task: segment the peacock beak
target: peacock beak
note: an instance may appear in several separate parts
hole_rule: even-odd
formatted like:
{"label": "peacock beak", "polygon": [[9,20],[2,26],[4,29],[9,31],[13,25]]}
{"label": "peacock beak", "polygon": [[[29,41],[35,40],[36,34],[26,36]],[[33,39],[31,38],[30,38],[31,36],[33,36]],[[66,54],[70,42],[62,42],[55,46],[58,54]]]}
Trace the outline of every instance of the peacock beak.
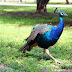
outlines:
{"label": "peacock beak", "polygon": [[68,16],[65,12],[64,16]]}

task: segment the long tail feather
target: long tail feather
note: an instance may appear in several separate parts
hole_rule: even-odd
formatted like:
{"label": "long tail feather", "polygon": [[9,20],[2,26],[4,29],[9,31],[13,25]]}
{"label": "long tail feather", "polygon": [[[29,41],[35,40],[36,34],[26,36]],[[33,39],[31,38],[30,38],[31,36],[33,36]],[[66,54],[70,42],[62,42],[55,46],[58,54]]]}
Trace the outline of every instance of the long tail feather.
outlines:
{"label": "long tail feather", "polygon": [[27,45],[23,45],[19,50],[19,51],[23,51],[23,50],[26,46]]}
{"label": "long tail feather", "polygon": [[23,45],[19,50],[19,51],[23,51],[23,53],[25,53],[27,49],[29,51],[30,49],[29,45]]}

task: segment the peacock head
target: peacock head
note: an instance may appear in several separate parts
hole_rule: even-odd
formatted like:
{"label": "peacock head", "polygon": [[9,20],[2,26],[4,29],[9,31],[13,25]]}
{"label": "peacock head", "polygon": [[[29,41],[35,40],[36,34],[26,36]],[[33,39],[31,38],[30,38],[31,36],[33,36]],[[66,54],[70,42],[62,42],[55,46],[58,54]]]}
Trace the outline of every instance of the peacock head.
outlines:
{"label": "peacock head", "polygon": [[69,16],[63,11],[57,10],[57,7],[54,11],[55,14],[56,10],[58,12],[60,17],[67,16]]}

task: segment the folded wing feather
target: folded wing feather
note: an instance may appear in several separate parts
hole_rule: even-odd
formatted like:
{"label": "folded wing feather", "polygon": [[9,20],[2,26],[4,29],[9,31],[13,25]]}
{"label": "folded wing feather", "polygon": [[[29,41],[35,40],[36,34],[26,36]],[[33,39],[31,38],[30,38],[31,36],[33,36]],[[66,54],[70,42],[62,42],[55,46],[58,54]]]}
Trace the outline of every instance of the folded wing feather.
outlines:
{"label": "folded wing feather", "polygon": [[43,34],[49,30],[44,26],[48,24],[40,25],[38,23],[32,31],[29,37],[28,38],[27,42],[29,43],[30,41],[35,39],[38,33],[41,34]]}

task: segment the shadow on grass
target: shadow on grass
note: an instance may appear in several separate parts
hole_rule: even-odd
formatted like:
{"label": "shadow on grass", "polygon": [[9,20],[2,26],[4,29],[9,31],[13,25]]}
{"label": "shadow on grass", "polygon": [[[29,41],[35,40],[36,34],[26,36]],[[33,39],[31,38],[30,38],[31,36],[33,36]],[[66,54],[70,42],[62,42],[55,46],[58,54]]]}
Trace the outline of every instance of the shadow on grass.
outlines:
{"label": "shadow on grass", "polygon": [[[52,13],[43,13],[29,12],[8,12],[6,13],[2,13],[0,17],[2,22],[5,24],[16,24],[20,26],[23,25],[30,25],[43,24],[57,25],[58,25],[59,21],[59,19],[57,17],[59,16]],[[72,22],[65,22],[65,25],[69,25],[72,26]]]}
{"label": "shadow on grass", "polygon": [[[38,54],[34,54],[30,52],[31,53],[25,53],[26,56],[24,57],[28,57],[31,56],[32,58],[36,58],[37,60],[41,60],[42,59],[42,55],[44,54],[39,54],[38,52]],[[47,55],[45,54],[44,55],[43,61],[44,60],[50,60],[52,58]]]}
{"label": "shadow on grass", "polygon": [[[7,13],[2,13],[1,16],[2,21],[6,22],[4,23],[9,23],[7,22],[14,24],[15,23],[22,25],[31,25],[39,23],[47,23],[49,18],[49,20],[52,19],[54,16],[54,14],[50,13],[43,13],[29,12],[9,12]],[[22,24],[20,24],[20,23],[21,23]]]}

